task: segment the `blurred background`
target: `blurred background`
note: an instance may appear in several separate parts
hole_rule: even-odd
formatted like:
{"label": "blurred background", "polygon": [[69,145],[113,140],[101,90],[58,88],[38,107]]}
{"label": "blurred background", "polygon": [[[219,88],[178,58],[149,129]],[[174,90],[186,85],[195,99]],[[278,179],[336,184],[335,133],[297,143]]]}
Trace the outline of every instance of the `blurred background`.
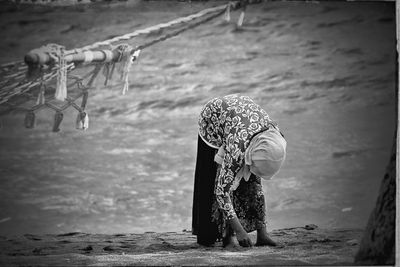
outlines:
{"label": "blurred background", "polygon": [[[133,233],[190,230],[194,172],[197,141],[197,119],[202,106],[213,97],[236,93],[250,96],[276,120],[288,141],[287,161],[274,180],[263,182],[267,201],[268,229],[302,226],[312,223],[324,228],[364,228],[374,205],[389,156],[397,120],[395,88],[396,71],[395,2],[264,2],[247,6],[243,27],[239,29],[235,26],[240,12],[232,12],[230,22],[224,21],[222,16],[176,37],[143,50],[130,71],[130,89],[126,95],[121,95],[123,84],[116,78],[109,87],[102,87],[103,77],[97,78],[97,88],[90,91],[87,109],[90,119],[89,129],[84,132],[75,129],[76,110],[65,111],[60,133],[51,132],[54,112],[46,110],[38,112],[36,129],[25,129],[23,125],[24,115],[16,113],[1,117],[3,126],[0,130],[0,234],[85,232],[92,233]],[[63,7],[4,5],[0,7],[0,63],[21,60],[28,51],[49,43],[57,43],[72,49],[194,13],[209,7],[221,5],[225,1],[128,1],[118,3],[82,5]],[[152,35],[144,39],[133,39],[129,44],[138,45],[157,36]]]}

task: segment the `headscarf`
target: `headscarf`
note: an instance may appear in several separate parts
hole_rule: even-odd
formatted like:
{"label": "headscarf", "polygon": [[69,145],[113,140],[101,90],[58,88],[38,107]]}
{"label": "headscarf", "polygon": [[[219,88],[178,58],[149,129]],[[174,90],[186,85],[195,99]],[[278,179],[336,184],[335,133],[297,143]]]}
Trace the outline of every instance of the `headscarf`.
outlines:
{"label": "headscarf", "polygon": [[[252,173],[264,179],[269,180],[278,172],[284,161],[286,156],[286,141],[277,129],[271,126],[271,128],[256,135],[251,141],[245,152],[245,164],[239,171],[236,176],[238,178],[244,178],[247,182],[251,174]],[[225,153],[224,146],[221,146],[214,158],[215,162],[222,164]]]}
{"label": "headscarf", "polygon": [[286,141],[277,129],[271,126],[271,128],[256,135],[251,141],[245,152],[245,164],[236,176],[243,177],[247,181],[252,173],[264,179],[269,180],[278,172],[284,161],[286,156]]}

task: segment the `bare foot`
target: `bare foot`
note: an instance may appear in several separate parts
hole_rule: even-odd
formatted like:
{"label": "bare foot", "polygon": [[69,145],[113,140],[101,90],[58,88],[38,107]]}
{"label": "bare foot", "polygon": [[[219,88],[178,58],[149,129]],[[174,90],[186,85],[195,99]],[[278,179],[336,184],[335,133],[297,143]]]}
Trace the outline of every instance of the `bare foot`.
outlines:
{"label": "bare foot", "polygon": [[266,234],[264,235],[257,235],[257,240],[255,246],[277,246],[277,243],[273,240]]}
{"label": "bare foot", "polygon": [[223,238],[223,246],[225,249],[232,250],[236,250],[240,248],[240,246],[237,241],[235,237],[236,236],[228,236]]}

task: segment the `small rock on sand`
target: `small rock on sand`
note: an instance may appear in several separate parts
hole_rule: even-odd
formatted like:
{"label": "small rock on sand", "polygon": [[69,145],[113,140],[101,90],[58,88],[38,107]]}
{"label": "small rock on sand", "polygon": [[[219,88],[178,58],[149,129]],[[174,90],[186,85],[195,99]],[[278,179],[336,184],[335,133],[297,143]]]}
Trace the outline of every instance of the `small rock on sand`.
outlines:
{"label": "small rock on sand", "polygon": [[306,224],[304,228],[307,230],[313,230],[317,228],[318,228],[318,226],[314,224],[308,224],[307,226]]}
{"label": "small rock on sand", "polygon": [[351,246],[355,246],[359,244],[359,241],[357,239],[353,239],[346,242],[346,243]]}

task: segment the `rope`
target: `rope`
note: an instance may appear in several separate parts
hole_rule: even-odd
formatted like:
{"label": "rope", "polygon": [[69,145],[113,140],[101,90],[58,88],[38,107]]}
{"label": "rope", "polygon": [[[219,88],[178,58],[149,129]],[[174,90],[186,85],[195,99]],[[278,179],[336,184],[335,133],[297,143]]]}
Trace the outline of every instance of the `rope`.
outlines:
{"label": "rope", "polygon": [[[108,46],[112,44],[117,42],[129,40],[135,37],[142,35],[147,35],[158,31],[162,29],[169,28],[181,24],[186,23],[211,13],[227,9],[227,5],[234,10],[239,4],[240,6],[239,2],[234,3],[230,2],[227,4],[223,5],[212,8],[209,8],[188,16],[179,18],[166,23],[162,23],[151,27],[139,30],[119,36],[113,38],[98,42],[78,48],[66,51],[66,54],[77,52],[82,52],[85,50],[90,50],[98,48],[102,46]],[[19,74],[24,73],[27,68],[23,61],[15,61],[0,65],[0,71],[20,65],[23,67],[18,73]]]}
{"label": "rope", "polygon": [[[112,76],[116,61],[120,64],[118,68],[124,83],[122,93],[125,94],[129,88],[128,73],[132,64],[138,57],[141,50],[171,38],[207,22],[225,13],[225,19],[228,20],[230,10],[245,7],[246,0],[238,1],[211,8],[205,9],[197,13],[126,34],[78,48],[66,51],[62,46],[52,44],[36,49],[38,54],[32,51],[33,57],[28,57],[31,63],[29,69],[21,60],[0,65],[0,76],[4,78],[0,82],[0,105],[5,104],[12,110],[22,110],[26,112],[25,123],[26,128],[33,128],[35,124],[35,115],[34,111],[44,107],[47,107],[56,111],[54,119],[53,131],[57,132],[63,118],[62,111],[71,106],[79,112],[76,122],[76,128],[84,130],[88,128],[89,119],[85,109],[88,96],[87,89],[91,87],[93,82],[102,69],[105,79],[104,86]],[[94,65],[94,69],[83,77],[68,77],[76,79],[75,83],[68,86],[76,84],[81,91],[76,97],[67,96],[67,73],[76,68],[77,64],[81,66]],[[121,44],[117,47],[113,46],[114,43],[129,40],[140,35],[147,35],[164,29],[176,27],[181,24],[188,24],[186,26],[144,43],[134,48],[127,44]],[[29,96],[27,101],[35,99],[35,105],[30,108],[22,107],[20,103],[8,102],[14,97],[19,95]],[[53,97],[45,99],[46,83],[57,77],[55,92]],[[91,51],[102,46],[112,47],[112,50],[103,50]],[[38,94],[35,98],[28,92],[37,87]],[[82,96],[81,108],[74,102]],[[87,84],[83,87],[82,80],[89,78]],[[25,73],[29,74],[35,78],[26,78]],[[240,25],[243,20],[244,10],[243,8]],[[51,100],[59,100],[59,104]],[[64,105],[59,106],[60,102]],[[94,59],[99,63],[95,63]]]}
{"label": "rope", "polygon": [[223,13],[225,13],[226,6],[225,5],[223,10],[219,9],[219,12],[215,14],[210,16],[203,20],[196,23],[190,24],[187,26],[172,33],[161,36],[161,37],[143,44],[144,45],[137,46],[136,49],[140,49],[141,50],[145,48],[149,47],[162,41],[169,39],[178,35],[182,33],[187,30],[194,28],[211,20],[219,16]]}
{"label": "rope", "polygon": [[94,43],[80,48],[74,49],[71,51],[77,52],[81,52],[84,50],[89,50],[101,47],[102,46],[107,46],[120,41],[126,41],[138,36],[143,35],[147,35],[161,30],[166,28],[170,28],[180,24],[187,23],[196,19],[204,16],[211,13],[218,12],[218,15],[220,15],[219,11],[223,10],[224,11],[227,7],[227,5],[231,6],[234,10],[239,4],[239,2],[234,3],[230,2],[226,4],[212,8],[205,9],[197,13],[190,15],[186,17],[181,17],[166,23],[162,23],[148,28],[139,30],[119,36],[106,40]]}
{"label": "rope", "polygon": [[1,69],[10,67],[14,67],[14,66],[22,63],[22,64],[25,62],[21,61],[13,61],[15,62],[10,62],[2,64],[0,66]]}
{"label": "rope", "polygon": [[[5,89],[0,96],[0,104],[2,104],[8,101],[11,97],[22,94],[27,92],[34,87],[35,87],[41,83],[40,78],[37,79],[29,82],[23,83],[14,83],[2,88],[2,91]],[[51,80],[56,77],[57,77],[57,73],[55,72],[51,72],[53,73],[48,73],[43,76],[43,82],[47,82]],[[74,69],[74,64],[70,64],[66,66],[67,70],[68,71],[72,71],[70,70]],[[12,91],[7,91],[7,89],[12,89]]]}
{"label": "rope", "polygon": [[[129,40],[135,37],[142,35],[147,35],[151,33],[156,32],[162,29],[169,28],[175,26],[179,24],[186,23],[211,13],[223,10],[230,9],[235,9],[240,6],[240,2],[230,2],[226,4],[212,8],[205,9],[197,13],[190,15],[186,17],[181,17],[166,23],[162,23],[145,29],[138,30],[133,32],[102,41],[98,42],[78,48],[72,50],[66,51],[66,55],[72,52],[81,52],[85,50],[91,50],[103,46],[107,46],[117,42]],[[20,65],[24,63],[23,61],[15,61],[0,65],[0,69],[16,66],[14,65]],[[26,70],[26,66],[23,66],[23,70]],[[217,16],[221,14],[219,12]]]}

